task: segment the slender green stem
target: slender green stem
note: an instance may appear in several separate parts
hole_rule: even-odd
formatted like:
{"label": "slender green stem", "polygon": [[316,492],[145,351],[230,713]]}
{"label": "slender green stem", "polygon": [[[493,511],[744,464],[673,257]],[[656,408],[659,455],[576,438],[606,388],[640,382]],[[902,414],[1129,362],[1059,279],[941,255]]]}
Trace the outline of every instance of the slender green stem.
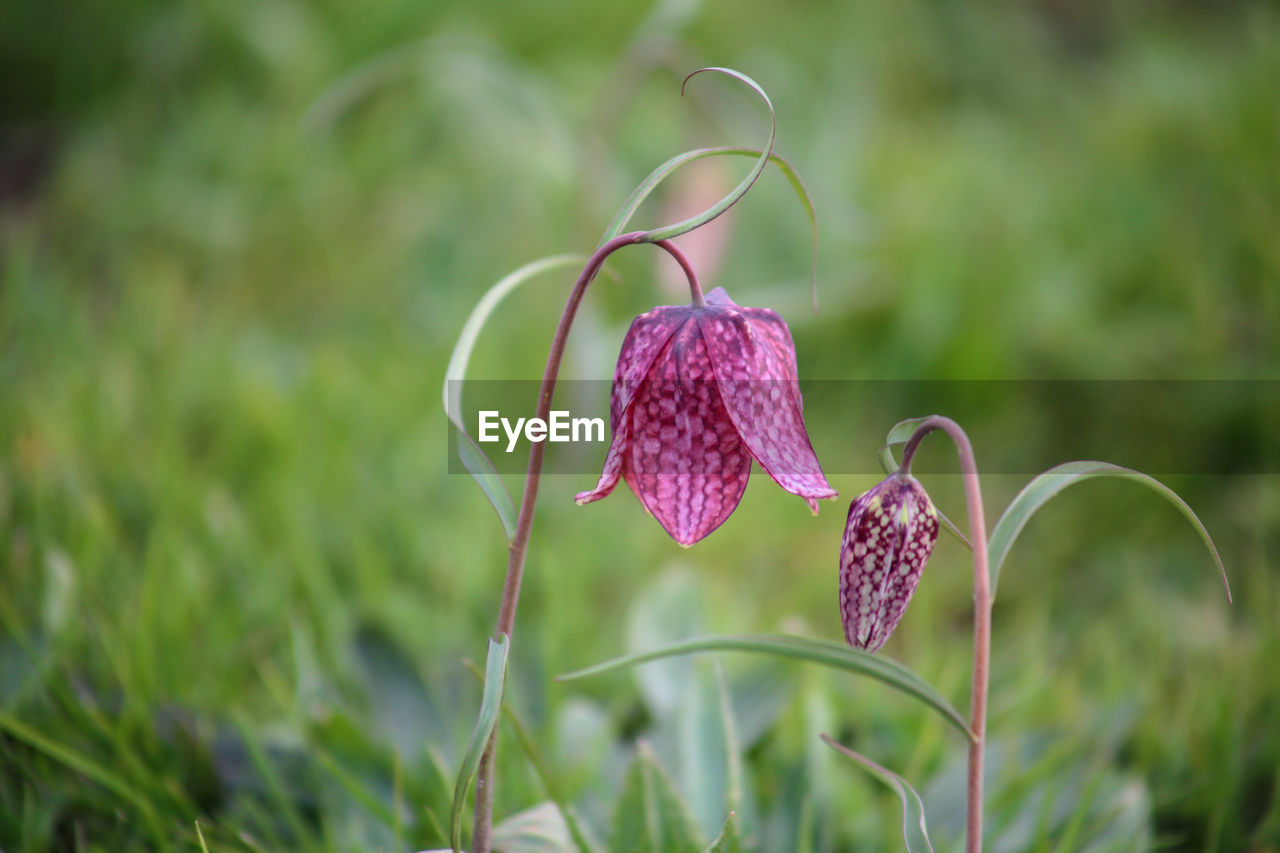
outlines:
{"label": "slender green stem", "polygon": [[[700,307],[706,303],[696,275],[686,256],[669,240],[650,241],[647,232],[638,231],[617,236],[601,246],[590,256],[571,292],[553,337],[542,381],[535,417],[547,421],[569,331],[586,290],[608,257],[622,247],[644,242],[651,242],[666,251],[675,259],[687,276],[693,304]],[[531,445],[524,491],[514,536],[509,547],[509,560],[496,628],[494,636],[512,635],[542,471],[545,444],[534,441]],[[472,853],[490,853],[493,794],[493,770],[497,738],[496,726],[484,752],[477,775]]]}
{"label": "slender green stem", "polygon": [[909,473],[910,465],[923,436],[934,430],[941,429],[949,435],[956,447],[964,479],[973,553],[974,577],[974,649],[972,679],[972,706],[970,728],[974,736],[969,749],[966,853],[981,853],[982,841],[984,755],[989,673],[991,619],[992,602],[991,598],[986,529],[977,467],[968,437],[957,423],[949,418],[935,415],[924,420],[909,439],[903,451],[903,460],[899,473],[904,476]]}

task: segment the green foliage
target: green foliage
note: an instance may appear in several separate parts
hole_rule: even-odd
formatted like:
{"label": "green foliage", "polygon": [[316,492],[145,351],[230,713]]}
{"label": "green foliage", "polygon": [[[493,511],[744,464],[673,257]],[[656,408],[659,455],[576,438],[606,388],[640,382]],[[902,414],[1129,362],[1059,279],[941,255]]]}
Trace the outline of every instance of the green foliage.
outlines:
{"label": "green foliage", "polygon": [[455,853],[460,850],[463,812],[468,792],[480,767],[483,753],[498,722],[501,707],[509,647],[509,637],[503,633],[497,641],[491,640],[486,665],[482,701],[473,732],[464,754],[454,791],[450,822],[452,847]]}
{"label": "green foliage", "polygon": [[697,853],[703,849],[691,814],[651,752],[642,744],[625,778],[614,821],[610,847],[611,853],[659,853],[666,850],[675,853]]}
{"label": "green foliage", "polygon": [[1018,535],[1034,513],[1053,497],[1070,485],[1097,477],[1112,477],[1140,483],[1158,493],[1175,506],[1193,526],[1208,549],[1220,572],[1228,603],[1232,598],[1225,568],[1212,538],[1195,512],[1172,490],[1156,479],[1140,472],[1103,462],[1093,461],[1074,461],[1061,464],[1038,475],[1014,498],[991,531],[989,541],[990,555],[991,591],[994,599],[1002,566]]}
{"label": "green foliage", "polygon": [[926,850],[933,853],[933,847],[928,835],[924,805],[919,794],[905,779],[825,735],[821,735],[822,740],[838,753],[854,762],[894,791],[902,805],[902,834],[908,853],[919,853]]}
{"label": "green foliage", "polygon": [[584,264],[586,259],[575,254],[544,258],[524,265],[494,284],[481,298],[463,325],[445,371],[443,386],[443,404],[445,413],[454,427],[459,458],[475,480],[498,515],[508,541],[515,537],[517,512],[506,486],[490,460],[478,446],[461,421],[463,416],[461,401],[469,359],[487,319],[503,300],[515,289],[536,276],[552,270],[567,269]]}
{"label": "green foliage", "polygon": [[868,653],[841,643],[790,636],[715,636],[692,638],[666,647],[635,653],[560,676],[557,681],[566,681],[596,675],[662,658],[711,651],[738,651],[772,655],[818,664],[881,681],[916,698],[936,711],[961,732],[969,737],[969,730],[963,716],[950,705],[932,686],[909,670],[884,656]]}
{"label": "green foliage", "polygon": [[[54,4],[17,0],[0,38],[0,710],[7,725],[0,736],[0,846],[7,850],[320,850],[448,848],[453,783],[482,693],[460,660],[484,648],[508,552],[483,495],[449,467],[438,393],[453,343],[485,286],[534,257],[589,250],[632,187],[675,152],[755,138],[763,118],[750,93],[698,80],[678,102],[679,77],[708,57],[749,72],[778,107],[778,150],[808,180],[822,233],[822,313],[813,317],[805,290],[811,240],[788,183],[769,169],[730,215],[701,270],[743,302],[774,307],[792,324],[804,377],[836,379],[1268,379],[1280,374],[1278,35],[1273,4],[815,4],[800,15],[732,4],[304,4],[288,2]],[[1160,430],[1132,438],[1064,396],[1027,400],[921,399],[914,384],[889,380],[850,400],[805,396],[816,452],[846,498],[876,481],[865,465],[886,424],[915,411],[946,411],[972,433],[991,507],[1005,506],[1031,474],[1065,458],[1101,457],[1156,473],[1198,511],[1229,569],[1236,605],[1206,594],[1204,551],[1184,520],[1133,488],[1070,488],[1021,535],[995,609],[992,731],[1011,755],[991,784],[995,841],[1007,819],[1010,849],[1077,850],[1100,838],[1183,851],[1280,847],[1280,683],[1270,675],[1280,650],[1275,404],[1192,407],[1175,415],[1197,438],[1169,472],[1134,462]],[[695,635],[770,633],[839,638],[834,571],[844,506],[811,517],[794,499],[757,486],[721,530],[690,552],[677,552],[628,497],[575,508],[586,474],[545,480],[504,699],[520,715],[558,790],[553,795],[504,720],[500,729],[497,825],[557,799],[571,805],[592,838],[608,839],[637,739],[648,740],[679,797],[699,779],[695,850],[735,811],[743,850],[894,850],[901,835],[897,797],[844,766],[814,735],[823,730],[919,784],[936,848],[949,850],[956,738],[934,713],[875,681],[743,655],[721,655],[741,779],[740,806],[714,805],[721,757],[697,751],[681,768],[680,732],[704,731],[720,694],[709,660],[686,658],[693,688],[660,708],[637,680],[618,676],[553,685],[555,673]],[[963,707],[970,636],[968,552],[944,541],[887,652]],[[617,257],[620,282],[593,288],[566,356],[570,375],[606,378],[629,319],[669,297],[642,252]],[[536,379],[569,281],[515,291],[478,341],[468,376]],[[698,628],[634,649],[625,638],[628,612],[678,558],[696,581]],[[722,197],[741,177],[737,158],[703,158],[665,180],[639,215],[655,224],[702,179]],[[941,469],[932,496],[953,519],[963,506],[941,449],[924,447],[917,465]]]}

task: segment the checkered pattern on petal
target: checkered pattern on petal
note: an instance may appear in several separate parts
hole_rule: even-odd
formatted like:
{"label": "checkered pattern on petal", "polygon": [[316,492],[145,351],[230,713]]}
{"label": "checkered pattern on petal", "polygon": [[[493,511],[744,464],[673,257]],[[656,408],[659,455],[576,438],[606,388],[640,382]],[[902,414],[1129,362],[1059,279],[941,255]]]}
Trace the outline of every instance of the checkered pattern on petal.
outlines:
{"label": "checkered pattern on petal", "polygon": [[740,502],[749,478],[751,458],[722,402],[705,344],[695,323],[683,325],[656,360],[646,380],[638,388],[627,416],[630,440],[623,466],[629,484],[645,507],[677,542],[687,547],[705,537],[726,520]]}
{"label": "checkered pattern on petal", "polygon": [[654,361],[663,350],[676,332],[691,316],[694,309],[690,306],[659,306],[634,319],[624,339],[615,370],[614,384],[611,390],[611,429],[616,432],[622,414],[630,404],[637,389],[649,374]]}
{"label": "checkered pattern on petal", "polygon": [[919,581],[938,534],[937,514],[923,488],[914,478],[893,475],[853,502],[850,508],[840,554],[840,608],[846,639],[852,646],[876,652],[884,645],[901,619]]}
{"label": "checkered pattern on petal", "polygon": [[680,544],[687,546],[705,537],[723,523],[741,501],[754,457],[781,486],[804,498],[816,512],[816,499],[837,496],[827,483],[804,430],[793,343],[785,323],[775,313],[762,309],[739,309],[720,287],[707,294],[705,306],[658,307],[633,321],[618,359],[611,399],[612,442],[597,487],[576,496],[580,504],[606,497],[623,478],[647,509]]}
{"label": "checkered pattern on petal", "polygon": [[727,411],[753,456],[781,487],[805,499],[813,511],[817,511],[816,499],[833,498],[837,495],[826,480],[805,430],[793,348],[789,331],[776,313],[754,308],[751,315],[737,307],[726,296],[714,302],[708,297],[708,307],[694,314],[703,335]]}
{"label": "checkered pattern on petal", "polygon": [[654,362],[667,346],[675,332],[691,317],[692,306],[660,306],[641,315],[633,321],[624,339],[616,367],[610,402],[612,440],[601,475],[596,486],[591,490],[578,493],[574,499],[580,505],[596,501],[609,495],[614,489],[623,471],[623,462],[630,439],[629,418],[625,417],[637,390],[646,380],[654,366]]}

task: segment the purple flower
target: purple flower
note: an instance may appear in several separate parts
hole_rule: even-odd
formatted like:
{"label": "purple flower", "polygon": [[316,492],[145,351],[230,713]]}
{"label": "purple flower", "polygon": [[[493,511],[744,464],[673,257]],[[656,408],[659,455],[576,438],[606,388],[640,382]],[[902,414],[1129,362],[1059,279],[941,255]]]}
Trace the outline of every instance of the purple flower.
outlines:
{"label": "purple flower", "polygon": [[805,499],[816,514],[818,499],[838,496],[825,479],[804,427],[793,340],[785,322],[771,310],[736,306],[721,287],[707,295],[705,305],[659,306],[632,321],[617,363],[611,398],[612,441],[599,482],[593,490],[576,495],[577,503],[585,504],[609,495],[622,476],[645,507],[677,542],[687,547],[707,536],[728,518],[742,498],[754,458],[781,487]]}
{"label": "purple flower", "polygon": [[902,617],[935,544],[939,529],[937,513],[925,491],[914,477],[894,474],[855,500],[850,508],[840,554],[840,608],[846,640],[853,646],[874,652],[884,645]]}

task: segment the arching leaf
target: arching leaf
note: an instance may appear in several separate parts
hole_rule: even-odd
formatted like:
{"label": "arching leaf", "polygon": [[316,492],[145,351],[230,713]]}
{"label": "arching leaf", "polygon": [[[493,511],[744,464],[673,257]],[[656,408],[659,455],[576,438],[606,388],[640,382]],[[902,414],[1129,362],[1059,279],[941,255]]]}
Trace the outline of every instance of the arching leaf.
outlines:
{"label": "arching leaf", "polygon": [[445,412],[457,432],[457,447],[460,460],[481,488],[498,515],[509,541],[515,536],[516,512],[512,498],[492,462],[471,437],[462,422],[461,396],[468,362],[480,333],[488,319],[496,308],[511,292],[538,275],[554,270],[583,265],[587,259],[579,255],[563,254],[543,258],[520,267],[493,285],[482,297],[464,323],[446,369],[442,390],[442,399]]}
{"label": "arching leaf", "polygon": [[1012,501],[995,526],[989,540],[989,554],[991,578],[991,592],[994,599],[1002,565],[1016,539],[1034,513],[1053,497],[1071,485],[1098,477],[1116,477],[1141,483],[1164,497],[1182,513],[1197,531],[1219,569],[1229,604],[1232,599],[1225,568],[1213,540],[1195,512],[1170,488],[1149,475],[1113,464],[1099,461],[1073,461],[1056,466],[1035,477]]}
{"label": "arching leaf", "polygon": [[736,651],[761,653],[798,659],[876,679],[921,701],[938,712],[968,737],[972,736],[964,717],[930,684],[900,664],[884,656],[865,652],[839,643],[784,635],[727,635],[696,638],[650,651],[623,656],[557,677],[556,682],[592,676],[667,657],[714,651]]}

